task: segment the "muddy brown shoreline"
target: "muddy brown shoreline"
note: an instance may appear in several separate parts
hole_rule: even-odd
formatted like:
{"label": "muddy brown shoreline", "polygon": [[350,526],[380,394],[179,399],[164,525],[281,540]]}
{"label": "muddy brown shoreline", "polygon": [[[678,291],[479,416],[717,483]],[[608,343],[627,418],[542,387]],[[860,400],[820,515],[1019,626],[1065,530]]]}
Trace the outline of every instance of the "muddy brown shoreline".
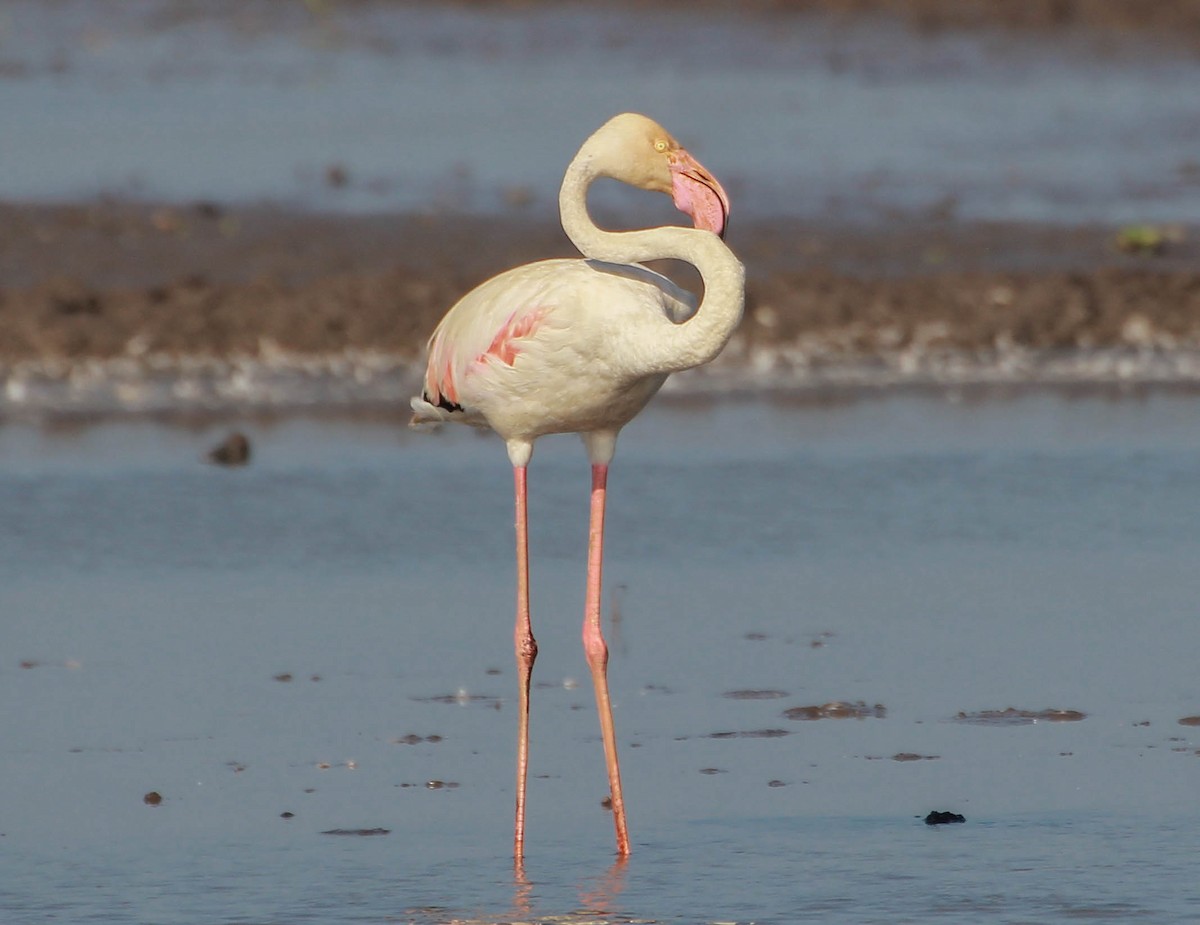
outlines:
{"label": "muddy brown shoreline", "polygon": [[[1200,47],[1200,0],[980,0],[655,0],[651,3],[618,0],[623,7],[678,9],[692,15],[697,10],[710,14],[832,17],[835,21],[852,21],[868,17],[891,17],[923,33],[955,29],[997,29],[1054,34],[1087,32],[1100,39],[1134,35]],[[513,9],[518,10],[547,5],[585,7],[613,4],[589,0],[505,0],[499,3],[494,0],[341,0],[336,4],[310,5],[312,15],[335,19],[340,12],[375,7],[418,5]],[[213,15],[198,0],[178,0],[167,22]],[[244,4],[242,15],[253,20],[256,5]]]}
{"label": "muddy brown shoreline", "polygon": [[[999,28],[1018,30],[1060,32],[1067,30],[1087,30],[1101,34],[1134,34],[1169,35],[1174,39],[1195,43],[1200,41],[1200,3],[1195,0],[1157,0],[1149,4],[1141,0],[981,0],[751,0],[750,7],[775,12],[830,15],[847,19],[869,16],[893,16],[920,30]],[[725,0],[710,0],[709,7],[728,8],[733,6]],[[682,5],[681,0],[659,0],[666,5]]]}
{"label": "muddy brown shoreline", "polygon": [[[266,207],[227,207],[205,202],[182,206],[106,201],[66,206],[0,204],[0,362],[6,369],[33,361],[72,363],[152,355],[162,357],[255,357],[271,351],[317,357],[362,350],[414,360],[438,318],[460,295],[490,275],[522,262],[574,253],[556,222],[459,215],[328,215]],[[839,228],[784,219],[734,225],[728,240],[748,268],[747,311],[739,336],[743,352],[766,346],[820,354],[825,362],[859,362],[883,352],[910,349],[974,352],[1008,348],[1062,351],[1122,348],[1167,351],[1200,349],[1200,245],[1195,228],[1152,229],[1160,238],[1123,243],[1120,229],[913,221],[874,228]]]}

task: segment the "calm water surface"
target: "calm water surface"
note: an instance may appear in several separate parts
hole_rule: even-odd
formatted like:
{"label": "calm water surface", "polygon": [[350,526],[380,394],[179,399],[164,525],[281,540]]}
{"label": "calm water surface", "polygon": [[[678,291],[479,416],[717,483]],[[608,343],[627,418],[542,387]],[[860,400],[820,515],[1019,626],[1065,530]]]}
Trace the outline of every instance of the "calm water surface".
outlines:
{"label": "calm water surface", "polygon": [[[135,422],[65,429],[0,429],[0,739],[0,919],[6,922],[271,923],[514,921],[797,922],[1193,920],[1199,916],[1200,731],[1177,720],[1200,713],[1195,664],[1200,573],[1200,405],[1189,395],[1118,401],[1035,395],[981,403],[917,396],[822,406],[758,403],[655,407],[626,431],[612,480],[607,610],[612,678],[635,854],[614,867],[602,754],[579,638],[588,471],[574,439],[544,440],[531,471],[535,626],[542,650],[535,672],[529,857],[522,880],[509,859],[514,728],[510,476],[501,445],[468,432],[417,435],[385,422],[242,422],[256,442],[252,466],[222,471],[199,461],[227,424],[183,428]],[[1083,711],[1081,721],[978,725],[956,714],[1009,709]],[[794,721],[785,710],[837,701],[883,705],[882,717]],[[929,828],[920,819],[935,808],[965,813],[967,824]],[[376,836],[321,833],[380,828]]]}

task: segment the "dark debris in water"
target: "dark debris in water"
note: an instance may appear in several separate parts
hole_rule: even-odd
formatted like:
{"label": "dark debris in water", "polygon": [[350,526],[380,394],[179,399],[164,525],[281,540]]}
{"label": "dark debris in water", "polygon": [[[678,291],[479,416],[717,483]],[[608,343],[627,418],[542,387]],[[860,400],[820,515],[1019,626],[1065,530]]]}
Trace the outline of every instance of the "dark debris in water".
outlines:
{"label": "dark debris in water", "polygon": [[966,819],[963,815],[947,811],[931,811],[924,819],[926,825],[932,826],[957,823],[965,823]]}
{"label": "dark debris in water", "polygon": [[872,755],[866,756],[867,760],[890,760],[898,762],[931,761],[934,760],[939,760],[941,756],[937,755],[924,755],[912,752],[900,752],[890,756],[884,756]]}
{"label": "dark debris in water", "polygon": [[1057,709],[1048,709],[1033,711],[1009,707],[1003,710],[987,710],[975,712],[960,712],[953,718],[957,722],[989,726],[1008,726],[1031,725],[1040,722],[1076,722],[1086,718],[1086,713],[1077,710]]}
{"label": "dark debris in water", "polygon": [[778,699],[790,696],[786,691],[771,689],[738,689],[724,692],[722,696],[729,699],[740,700],[757,700]]}
{"label": "dark debris in water", "polygon": [[776,738],[786,736],[790,734],[788,730],[772,728],[767,729],[736,731],[727,731],[710,733],[708,737],[715,739],[746,738]]}
{"label": "dark debris in water", "polygon": [[150,806],[158,806],[163,802],[163,798],[159,792],[155,791],[151,791],[143,795],[143,803]]}
{"label": "dark debris in water", "polygon": [[426,736],[421,736],[416,734],[410,733],[392,740],[394,744],[414,745],[424,742],[436,744],[443,741],[443,737],[437,734],[433,734]]}
{"label": "dark debris in water", "polygon": [[883,704],[868,705],[862,700],[855,702],[847,702],[837,701],[819,705],[793,707],[784,711],[783,715],[786,719],[805,721],[824,719],[834,719],[853,718],[857,719],[874,718],[886,718],[886,708]]}
{"label": "dark debris in water", "polygon": [[243,433],[234,431],[208,453],[208,459],[214,464],[226,466],[240,466],[245,465],[249,462],[251,455],[251,446],[249,440]]}
{"label": "dark debris in water", "polygon": [[325,835],[346,836],[380,836],[390,834],[390,830],[383,828],[359,828],[355,829],[337,828],[336,829],[326,830],[320,833]]}
{"label": "dark debris in water", "polygon": [[1184,716],[1178,720],[1178,724],[1188,726],[1200,726],[1200,715]]}
{"label": "dark debris in water", "polygon": [[465,691],[456,692],[458,693],[416,697],[410,698],[417,702],[467,705],[480,704],[490,706],[495,709],[500,709],[501,703],[500,698],[491,695],[471,694]]}
{"label": "dark debris in water", "polygon": [[[801,640],[790,636],[784,638],[782,642],[790,646],[801,642],[814,650],[822,647],[837,634],[830,631],[821,631]],[[770,634],[759,631],[748,631],[743,634],[743,639],[749,641],[765,641],[772,638]]]}

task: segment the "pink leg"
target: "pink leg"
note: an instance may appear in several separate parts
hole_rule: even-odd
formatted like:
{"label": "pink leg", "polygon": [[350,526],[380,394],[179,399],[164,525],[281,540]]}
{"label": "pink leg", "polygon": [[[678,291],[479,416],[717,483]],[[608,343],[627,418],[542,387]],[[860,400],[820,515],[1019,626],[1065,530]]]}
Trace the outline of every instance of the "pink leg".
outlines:
{"label": "pink leg", "polygon": [[516,513],[517,609],[514,636],[519,685],[519,703],[514,853],[518,864],[524,856],[526,782],[527,778],[528,758],[529,699],[532,668],[538,651],[531,627],[529,599],[529,587],[526,467],[518,466],[514,468]]}
{"label": "pink leg", "polygon": [[583,642],[594,685],[606,759],[617,845],[617,855],[625,858],[630,853],[607,675],[608,649],[602,634],[601,619],[601,586],[603,551],[603,537],[607,474],[607,464],[592,465],[592,483],[586,601],[583,629]]}

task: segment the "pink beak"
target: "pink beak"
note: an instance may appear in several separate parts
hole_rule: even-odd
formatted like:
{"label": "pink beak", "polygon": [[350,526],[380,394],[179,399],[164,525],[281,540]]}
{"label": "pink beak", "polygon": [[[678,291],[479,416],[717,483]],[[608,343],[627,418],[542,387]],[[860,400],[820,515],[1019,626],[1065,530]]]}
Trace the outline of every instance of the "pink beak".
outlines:
{"label": "pink beak", "polygon": [[696,228],[711,231],[723,238],[730,207],[728,196],[719,183],[702,165],[683,149],[678,149],[671,156],[671,169],[674,203],[677,208],[691,217]]}

